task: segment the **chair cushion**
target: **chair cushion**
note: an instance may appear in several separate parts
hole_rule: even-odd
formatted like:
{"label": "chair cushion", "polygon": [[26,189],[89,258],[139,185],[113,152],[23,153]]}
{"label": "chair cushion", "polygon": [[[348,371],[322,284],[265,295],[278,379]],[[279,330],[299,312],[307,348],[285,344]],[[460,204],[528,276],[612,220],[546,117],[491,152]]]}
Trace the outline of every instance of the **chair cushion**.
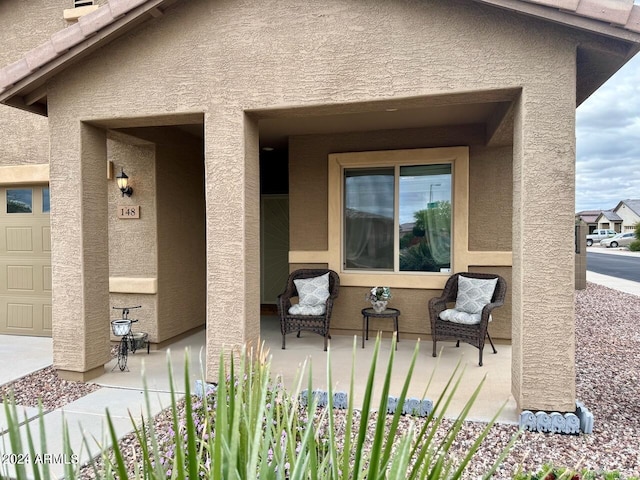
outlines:
{"label": "chair cushion", "polygon": [[329,288],[329,273],[327,272],[326,274],[316,277],[305,279],[295,279],[294,282],[295,283],[299,298],[299,305],[304,306],[319,306],[325,304],[330,295]]}
{"label": "chair cushion", "polygon": [[456,310],[472,314],[480,313],[485,305],[490,303],[494,293],[498,279],[479,279],[471,278],[460,275],[458,278],[458,289],[455,308]]}
{"label": "chair cushion", "polygon": [[[461,311],[454,309],[448,309],[443,311],[438,315],[441,320],[449,321],[453,323],[472,325],[479,324],[481,320],[481,313],[477,313],[473,314]],[[489,315],[489,322],[493,321],[491,315]]]}
{"label": "chair cushion", "polygon": [[315,306],[295,304],[289,308],[288,314],[293,315],[308,315],[317,316],[324,315],[326,310],[326,305],[324,304]]}

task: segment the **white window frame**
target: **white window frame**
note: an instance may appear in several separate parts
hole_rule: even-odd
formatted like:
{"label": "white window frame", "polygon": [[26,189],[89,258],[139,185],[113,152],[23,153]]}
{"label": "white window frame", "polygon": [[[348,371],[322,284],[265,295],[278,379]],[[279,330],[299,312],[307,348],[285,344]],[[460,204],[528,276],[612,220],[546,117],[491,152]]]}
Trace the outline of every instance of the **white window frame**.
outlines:
{"label": "white window frame", "polygon": [[[452,227],[451,272],[460,271],[465,264],[468,251],[468,208],[469,186],[469,147],[447,147],[441,148],[343,153],[329,155],[329,183],[328,187],[329,215],[328,229],[329,239],[329,268],[339,272],[342,285],[355,286],[368,286],[381,285],[399,288],[440,288],[452,273],[446,272],[419,272],[356,270],[343,268],[344,203],[344,169],[356,168],[392,166],[397,169],[402,165],[414,165],[450,163],[452,167]],[[398,229],[399,218],[394,218],[394,228]],[[399,247],[395,241],[394,253],[397,257]],[[396,187],[396,203],[399,193]]]}

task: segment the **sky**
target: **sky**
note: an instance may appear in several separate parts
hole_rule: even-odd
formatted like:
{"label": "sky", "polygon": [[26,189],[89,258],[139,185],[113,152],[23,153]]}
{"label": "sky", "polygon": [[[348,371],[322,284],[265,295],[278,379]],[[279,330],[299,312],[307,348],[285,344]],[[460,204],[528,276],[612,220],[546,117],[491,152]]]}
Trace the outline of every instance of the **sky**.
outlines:
{"label": "sky", "polygon": [[623,199],[640,199],[640,54],[638,54],[613,76],[577,109],[576,120],[577,161],[576,166],[576,211],[589,210],[612,209]]}

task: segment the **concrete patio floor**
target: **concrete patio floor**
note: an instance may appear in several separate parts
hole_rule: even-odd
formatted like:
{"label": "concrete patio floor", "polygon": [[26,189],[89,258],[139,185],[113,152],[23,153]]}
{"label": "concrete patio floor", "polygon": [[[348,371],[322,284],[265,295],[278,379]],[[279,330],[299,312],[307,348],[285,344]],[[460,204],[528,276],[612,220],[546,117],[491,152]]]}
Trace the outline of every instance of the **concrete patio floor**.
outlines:
{"label": "concrete patio floor", "polygon": [[[503,403],[508,402],[499,417],[501,423],[517,423],[520,416],[511,393],[511,345],[497,344],[498,354],[494,355],[489,344],[484,351],[484,367],[478,367],[478,350],[464,343],[457,349],[454,342],[440,342],[437,347],[443,351],[440,360],[431,356],[431,343],[429,339],[421,343],[408,397],[431,399],[435,403],[460,359],[465,372],[455,396],[446,414],[447,417],[456,417],[482,379],[486,374],[486,381],[468,417],[470,420],[487,421],[493,417]],[[323,351],[322,337],[309,332],[302,332],[301,339],[292,334],[287,336],[286,350],[282,350],[278,317],[263,315],[261,327],[262,340],[271,357],[272,376],[281,376],[284,385],[292,389],[305,361],[312,371],[314,389],[327,390],[327,353]],[[129,356],[129,372],[112,371],[115,359],[105,366],[105,374],[93,381],[101,385],[122,388],[141,389],[143,368],[146,375],[148,388],[152,391],[165,392],[169,389],[166,350],[152,351],[148,356],[145,350]],[[200,358],[204,358],[205,332],[203,330],[171,345],[169,349],[177,392],[184,392],[184,363],[186,346],[190,350],[191,388],[201,376]],[[354,336],[333,335],[330,345],[332,380],[334,391],[348,392],[352,365]],[[369,338],[363,350],[361,336],[356,336],[354,401],[357,408],[361,405],[374,350],[376,331],[370,330]],[[405,339],[401,337],[395,357],[390,395],[400,395],[417,340]],[[373,408],[377,408],[384,374],[390,353],[391,339],[383,337],[377,364]],[[308,377],[305,373],[302,388],[307,388]],[[425,391],[435,369],[429,390]]]}
{"label": "concrete patio floor", "polygon": [[[93,381],[104,387],[62,407],[45,413],[43,419],[48,445],[43,452],[63,456],[63,415],[69,427],[69,437],[73,451],[79,453],[78,461],[83,464],[100,451],[94,440],[85,445],[83,439],[94,439],[102,442],[105,448],[111,444],[107,436],[105,412],[109,409],[117,437],[122,438],[133,430],[128,413],[139,419],[145,410],[144,377],[149,391],[150,407],[152,416],[170,406],[168,364],[170,358],[174,373],[174,384],[179,397],[185,389],[184,366],[186,357],[191,362],[189,384],[193,390],[195,381],[202,378],[200,358],[204,358],[205,334],[204,329],[163,349],[147,354],[145,349],[128,356],[128,370],[113,369],[115,359],[105,366],[105,373]],[[439,364],[431,355],[431,344],[426,342],[421,346],[408,397],[436,400],[461,355],[466,372],[452,403],[445,416],[450,418],[456,416],[485,374],[487,380],[468,418],[480,421],[490,420],[502,403],[509,402],[499,418],[500,422],[515,423],[518,419],[515,403],[510,394],[511,346],[498,344],[498,354],[494,355],[486,348],[483,368],[477,365],[477,350],[467,344],[456,349],[453,342],[442,342],[443,352]],[[272,375],[281,377],[284,385],[291,389],[305,361],[313,368],[312,388],[325,390],[327,383],[327,352],[323,352],[323,339],[315,334],[303,332],[302,337],[287,336],[287,350],[282,350],[278,317],[265,315],[262,319],[262,339],[271,356]],[[334,335],[330,347],[333,391],[349,391],[355,337]],[[22,370],[7,368],[14,379],[51,364],[51,339],[42,340],[19,337],[14,343],[22,345],[19,353],[27,360]],[[370,331],[370,339],[363,350],[361,336],[356,337],[354,384],[355,408],[360,408],[374,349],[375,333]],[[390,395],[399,397],[416,341],[401,339],[396,353]],[[390,338],[385,338],[381,343],[372,408],[377,408],[384,373],[390,352]],[[36,409],[17,407],[26,423],[19,428],[25,446],[27,426],[38,439],[40,426]],[[10,347],[13,340],[4,338],[0,358],[14,359],[18,352]],[[60,478],[64,475],[64,463],[51,464],[51,475]],[[6,434],[0,440],[0,453],[12,453]],[[0,413],[0,433],[6,429],[6,419]],[[429,391],[425,390],[434,367],[436,371]],[[308,387],[306,374],[301,388]]]}

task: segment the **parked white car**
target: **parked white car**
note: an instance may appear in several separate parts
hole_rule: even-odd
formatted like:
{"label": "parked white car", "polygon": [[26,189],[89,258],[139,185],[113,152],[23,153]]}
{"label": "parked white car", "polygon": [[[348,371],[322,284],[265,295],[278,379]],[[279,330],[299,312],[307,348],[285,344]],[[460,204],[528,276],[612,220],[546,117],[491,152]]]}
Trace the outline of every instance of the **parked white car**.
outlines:
{"label": "parked white car", "polygon": [[604,239],[600,241],[600,245],[610,248],[610,247],[615,248],[619,246],[627,246],[631,244],[635,239],[635,232],[629,232],[627,233],[620,233],[611,238]]}

